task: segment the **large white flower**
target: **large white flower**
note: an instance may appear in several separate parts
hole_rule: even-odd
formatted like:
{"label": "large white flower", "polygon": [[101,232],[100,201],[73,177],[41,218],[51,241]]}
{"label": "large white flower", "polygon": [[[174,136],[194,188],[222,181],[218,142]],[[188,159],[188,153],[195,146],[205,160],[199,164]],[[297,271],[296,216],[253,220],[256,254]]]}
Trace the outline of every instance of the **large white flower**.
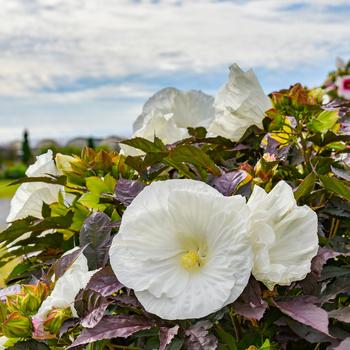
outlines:
{"label": "large white flower", "polygon": [[[82,253],[64,274],[64,275],[59,278],[55,284],[54,288],[49,296],[44,300],[37,313],[36,318],[44,320],[49,312],[54,308],[63,309],[70,307],[74,317],[77,317],[77,313],[74,307],[75,298],[79,291],[85,287],[91,278],[98,270],[88,271],[88,263],[86,258]],[[63,254],[66,255],[80,248],[75,248]]]}
{"label": "large white flower", "polygon": [[114,237],[110,251],[111,266],[119,280],[128,287],[134,289],[136,296],[147,311],[155,314],[164,319],[183,319],[203,317],[218,310],[235,300],[241,293],[245,287],[251,274],[252,258],[251,246],[247,237],[249,211],[242,196],[225,197],[213,188],[202,182],[191,180],[168,180],[153,183],[145,188],[133,201],[124,213],[119,233]]}
{"label": "large white flower", "polygon": [[243,135],[249,126],[255,125],[262,128],[262,121],[264,117],[264,112],[272,107],[270,99],[266,96],[255,75],[252,69],[246,72],[242,71],[237,64],[233,64],[230,68],[229,81],[220,90],[215,100],[215,119],[208,130],[213,134],[219,135],[230,139],[237,142]]}
{"label": "large white flower", "polygon": [[[133,137],[142,137],[153,141],[155,135],[158,137],[166,144],[171,144],[189,136],[187,131],[187,127],[197,127],[201,126],[208,127],[214,116],[214,110],[213,106],[214,98],[199,91],[192,91],[184,92],[174,88],[166,88],[161,90],[151,97],[144,105],[142,114],[138,117],[133,126]],[[129,155],[134,155],[141,153],[128,146],[121,145],[122,150]]]}
{"label": "large white flower", "polygon": [[265,190],[256,185],[248,202],[248,206],[251,211],[251,223],[250,238],[252,243],[254,256],[253,274],[256,279],[264,283],[268,288],[272,290],[276,284],[283,285],[289,285],[294,281],[302,280],[310,272],[311,260],[316,255],[318,248],[317,223],[317,216],[315,212],[307,206],[297,206],[292,189],[286,182],[281,181],[267,194]]}
{"label": "large white flower", "polygon": [[[11,222],[29,216],[33,216],[38,218],[42,218],[42,207],[43,203],[50,204],[58,200],[58,194],[62,187],[58,185],[53,185],[41,182],[34,182],[32,183],[25,183],[20,185],[11,201],[10,213],[7,218],[7,222]],[[53,159],[53,154],[51,150],[48,150],[47,153],[38,156],[35,163],[28,167],[26,174],[29,177],[34,177],[47,176],[48,174],[55,175],[59,175]]]}

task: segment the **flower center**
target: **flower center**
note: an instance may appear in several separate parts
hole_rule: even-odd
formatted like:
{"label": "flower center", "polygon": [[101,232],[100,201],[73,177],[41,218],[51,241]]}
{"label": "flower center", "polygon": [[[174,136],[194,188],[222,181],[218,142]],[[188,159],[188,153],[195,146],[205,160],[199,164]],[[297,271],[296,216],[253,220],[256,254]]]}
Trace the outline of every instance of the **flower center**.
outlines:
{"label": "flower center", "polygon": [[181,256],[181,265],[186,269],[190,271],[201,266],[201,259],[198,253],[199,252],[193,251],[195,250],[191,250]]}

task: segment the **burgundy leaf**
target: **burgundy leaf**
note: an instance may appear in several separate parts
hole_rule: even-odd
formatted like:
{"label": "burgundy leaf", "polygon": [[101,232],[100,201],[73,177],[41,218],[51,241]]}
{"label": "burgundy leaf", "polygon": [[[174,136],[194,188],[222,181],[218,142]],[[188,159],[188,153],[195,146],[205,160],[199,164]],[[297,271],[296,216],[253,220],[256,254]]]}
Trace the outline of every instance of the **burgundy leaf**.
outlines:
{"label": "burgundy leaf", "polygon": [[177,335],[179,328],[178,324],[171,328],[164,327],[160,327],[160,345],[159,350],[165,350],[167,345],[169,345],[174,337]]}
{"label": "burgundy leaf", "polygon": [[243,170],[239,170],[239,171],[230,172],[216,178],[214,180],[211,185],[218,190],[221,193],[226,196],[230,196],[234,194],[236,191],[240,183],[247,177],[247,173]]}
{"label": "burgundy leaf", "polygon": [[94,274],[87,285],[85,289],[90,289],[101,294],[103,296],[109,296],[118,291],[124,287],[117,279],[111,267],[109,266],[103,268]]}
{"label": "burgundy leaf", "polygon": [[350,323],[350,306],[348,306],[335,310],[329,311],[328,314],[330,318],[333,318],[345,323]]}
{"label": "burgundy leaf", "polygon": [[59,338],[60,338],[72,328],[76,326],[78,323],[79,319],[77,318],[71,318],[65,321],[64,321],[59,331]]}
{"label": "burgundy leaf", "polygon": [[350,348],[350,337],[349,337],[345,339],[338,344],[339,345],[328,347],[327,350],[349,350]]}
{"label": "burgundy leaf", "polygon": [[293,320],[294,319],[287,319],[286,317],[285,321],[286,325],[299,337],[306,340],[311,343],[330,342],[334,340],[335,339],[323,333],[317,331],[313,328],[305,325]]}
{"label": "burgundy leaf", "polygon": [[123,179],[122,178],[118,180],[115,190],[116,198],[116,199],[126,206],[130,205],[133,199],[142,191],[145,186],[146,185],[137,180],[133,180]]}
{"label": "burgundy leaf", "polygon": [[86,248],[86,246],[81,248],[80,248],[71,253],[65,255],[59,258],[53,266],[53,272],[54,270],[56,280],[62,276],[72,265],[76,260],[83,252]]}
{"label": "burgundy leaf", "polygon": [[321,303],[325,303],[333,299],[338,295],[342,293],[350,293],[350,287],[349,278],[347,277],[339,277],[332,283],[328,285],[327,285],[326,289],[322,292],[322,295],[320,299]]}
{"label": "burgundy leaf", "polygon": [[188,329],[187,329],[185,333],[188,337],[186,341],[187,348],[193,350],[214,350],[217,348],[218,344],[217,338],[212,334],[209,333],[209,329],[212,327],[212,323],[209,321],[200,321]]}
{"label": "burgundy leaf", "polygon": [[81,319],[81,323],[83,327],[89,328],[93,328],[100,322],[104,315],[107,308],[111,303],[113,301],[108,300],[99,293],[89,289],[85,289],[80,291],[75,300],[74,306],[77,312]]}
{"label": "burgundy leaf", "polygon": [[108,252],[110,244],[112,227],[112,222],[108,215],[102,212],[95,212],[88,217],[84,222],[80,231],[79,237],[80,245],[85,245],[87,246],[84,253],[88,261],[89,269],[91,270],[96,269],[103,266],[107,263],[108,257]]}
{"label": "burgundy leaf", "polygon": [[152,328],[154,324],[151,320],[144,318],[136,316],[128,315],[118,315],[114,316],[106,316],[98,323],[96,327],[89,329],[83,329],[81,333],[73,343],[67,349],[73,348],[77,346],[86,344],[100,340],[107,339],[120,338],[126,338],[137,332],[148,329]]}
{"label": "burgundy leaf", "polygon": [[240,315],[246,318],[250,319],[254,319],[259,321],[263,316],[268,306],[268,305],[261,297],[262,292],[259,283],[254,279],[256,278],[251,277],[249,282],[239,299],[233,304],[235,311]]}
{"label": "burgundy leaf", "polygon": [[275,301],[275,305],[285,314],[297,321],[329,336],[328,323],[328,316],[327,312],[323,309],[315,305],[308,300],[301,298],[294,298],[288,301]]}
{"label": "burgundy leaf", "polygon": [[320,278],[323,267],[327,262],[328,260],[333,259],[340,255],[348,256],[350,253],[343,253],[335,251],[327,247],[320,247],[316,256],[313,258],[312,263],[312,268],[311,266],[312,272],[314,272]]}

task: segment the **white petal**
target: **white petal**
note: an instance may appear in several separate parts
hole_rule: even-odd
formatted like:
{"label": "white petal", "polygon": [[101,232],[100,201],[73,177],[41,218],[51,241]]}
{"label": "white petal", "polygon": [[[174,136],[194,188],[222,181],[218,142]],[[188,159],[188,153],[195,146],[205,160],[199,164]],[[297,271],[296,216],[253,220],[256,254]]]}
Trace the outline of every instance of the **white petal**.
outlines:
{"label": "white petal", "polygon": [[285,181],[280,181],[268,195],[263,189],[255,185],[252,195],[248,201],[248,205],[251,210],[251,225],[250,236],[253,247],[254,257],[253,275],[258,280],[264,283],[269,289],[273,289],[276,284],[283,285],[289,285],[294,281],[302,280],[310,270],[311,262],[312,258],[316,255],[318,248],[317,223],[317,215],[313,210],[306,206],[302,207],[298,207],[294,198],[292,188]]}
{"label": "white petal", "polygon": [[33,216],[37,218],[42,218],[42,207],[43,203],[50,204],[58,200],[58,194],[62,187],[57,185],[53,185],[42,183],[25,183],[20,186],[17,190],[11,201],[10,212],[7,218],[7,222],[11,222],[20,219],[22,219],[28,216]]}
{"label": "white petal", "polygon": [[[49,296],[43,302],[38,311],[37,315],[45,318],[50,311],[54,308],[64,308],[71,307],[72,313],[76,318],[77,314],[73,304],[76,296],[81,289],[85,288],[91,277],[99,270],[88,271],[88,263],[86,257],[81,253],[68,270],[56,282],[54,288]],[[77,247],[63,254],[66,255],[80,248]]]}
{"label": "white petal", "polygon": [[[218,310],[238,297],[246,286],[251,272],[253,258],[250,244],[247,235],[249,212],[244,199],[240,196],[224,197],[217,191],[204,183],[191,180],[169,180],[153,183],[142,191],[125,211],[119,233],[114,239],[110,251],[111,265],[119,280],[128,287],[133,288],[138,298],[146,310],[166,319],[175,319],[198,318]],[[197,248],[203,262],[197,271],[188,271],[181,264],[181,257],[188,252]]]}
{"label": "white petal", "polygon": [[[10,212],[7,218],[7,222],[11,222],[15,220],[21,219],[31,215],[38,218],[42,218],[41,212],[43,203],[50,204],[57,201],[59,191],[64,188],[61,186],[48,184],[41,182],[35,182],[31,183],[25,183],[20,185],[11,201]],[[53,155],[51,150],[48,150],[47,153],[38,156],[35,163],[28,167],[26,174],[29,177],[34,177],[47,176],[48,174],[55,175],[59,175],[53,159]]]}
{"label": "white petal", "polygon": [[44,176],[48,174],[54,175],[58,175],[58,172],[53,159],[53,153],[50,149],[44,154],[40,155],[36,157],[36,162],[28,167],[26,174],[29,177],[33,177]]}
{"label": "white petal", "polygon": [[220,135],[231,139],[236,142],[241,138],[249,126],[254,125],[262,128],[262,121],[264,117],[264,112],[272,107],[271,101],[264,93],[252,69],[246,72],[241,70],[237,64],[233,64],[230,68],[229,82],[221,88],[215,100],[215,105],[216,112],[215,119],[208,130],[213,134]]}

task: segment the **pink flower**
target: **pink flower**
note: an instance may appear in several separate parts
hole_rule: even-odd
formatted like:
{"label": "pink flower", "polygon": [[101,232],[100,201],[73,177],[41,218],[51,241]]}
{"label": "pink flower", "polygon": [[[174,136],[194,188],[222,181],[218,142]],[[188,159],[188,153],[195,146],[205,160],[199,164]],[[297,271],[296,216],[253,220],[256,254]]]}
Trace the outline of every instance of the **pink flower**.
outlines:
{"label": "pink flower", "polygon": [[336,81],[336,85],[338,89],[338,94],[339,96],[350,100],[350,75],[346,75],[348,76],[342,76],[338,77]]}

